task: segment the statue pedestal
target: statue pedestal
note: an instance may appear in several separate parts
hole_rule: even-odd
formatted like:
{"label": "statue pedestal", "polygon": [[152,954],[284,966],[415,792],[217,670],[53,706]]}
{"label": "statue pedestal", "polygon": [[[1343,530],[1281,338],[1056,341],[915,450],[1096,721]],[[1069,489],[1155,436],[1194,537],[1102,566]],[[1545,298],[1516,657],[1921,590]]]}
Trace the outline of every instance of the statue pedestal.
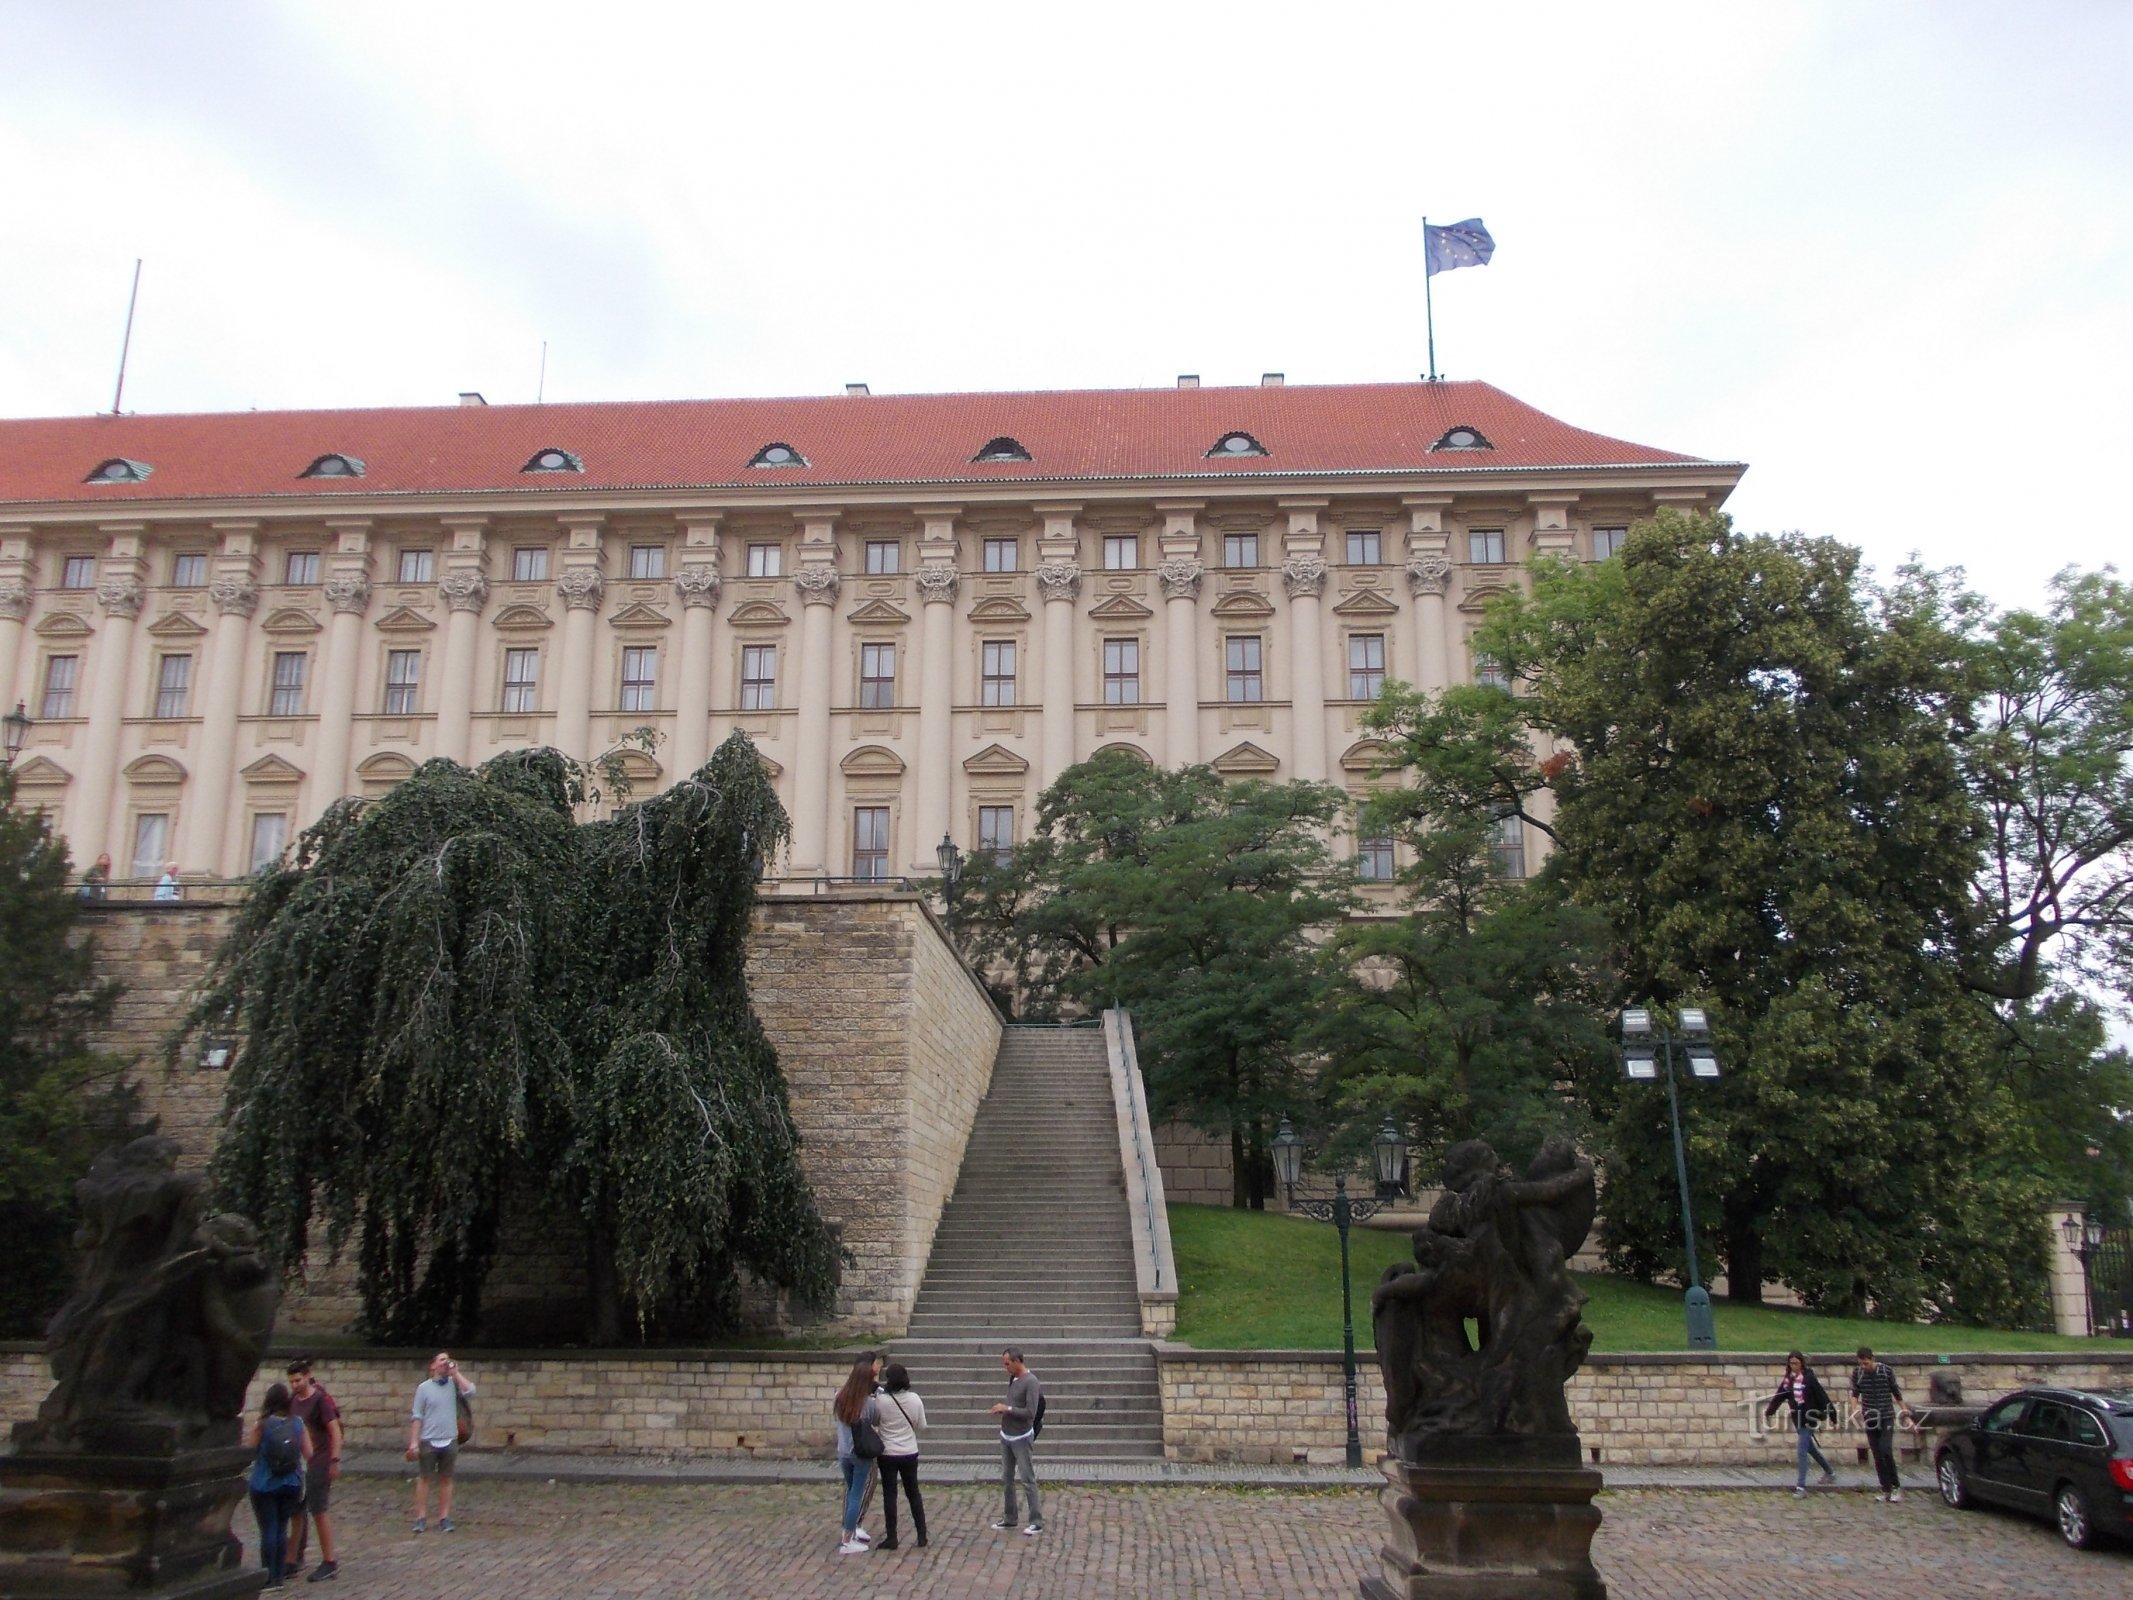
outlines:
{"label": "statue pedestal", "polygon": [[1510,1438],[1433,1442],[1423,1463],[1386,1457],[1380,1466],[1389,1483],[1379,1496],[1390,1523],[1389,1537],[1380,1551],[1384,1574],[1361,1583],[1364,1600],[1605,1600],[1607,1587],[1590,1560],[1590,1543],[1603,1518],[1591,1501],[1604,1482],[1600,1472],[1580,1464],[1577,1436],[1560,1439]]}
{"label": "statue pedestal", "polygon": [[213,1600],[258,1594],[267,1578],[263,1568],[244,1566],[242,1546],[231,1530],[232,1513],[246,1495],[244,1477],[252,1452],[237,1446],[138,1455],[96,1454],[29,1448],[19,1437],[15,1453],[0,1452],[0,1594],[11,1600],[85,1600],[123,1596],[130,1600]]}

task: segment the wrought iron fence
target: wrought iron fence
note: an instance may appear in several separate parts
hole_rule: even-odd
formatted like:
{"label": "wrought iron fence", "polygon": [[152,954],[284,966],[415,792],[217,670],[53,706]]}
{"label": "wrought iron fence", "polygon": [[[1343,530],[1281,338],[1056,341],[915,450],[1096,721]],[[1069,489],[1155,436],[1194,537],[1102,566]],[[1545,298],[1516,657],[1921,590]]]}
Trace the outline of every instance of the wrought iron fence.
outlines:
{"label": "wrought iron fence", "polygon": [[2091,1324],[2095,1331],[2133,1339],[2133,1226],[2104,1229],[2097,1243],[2087,1246],[2082,1257],[2085,1274]]}

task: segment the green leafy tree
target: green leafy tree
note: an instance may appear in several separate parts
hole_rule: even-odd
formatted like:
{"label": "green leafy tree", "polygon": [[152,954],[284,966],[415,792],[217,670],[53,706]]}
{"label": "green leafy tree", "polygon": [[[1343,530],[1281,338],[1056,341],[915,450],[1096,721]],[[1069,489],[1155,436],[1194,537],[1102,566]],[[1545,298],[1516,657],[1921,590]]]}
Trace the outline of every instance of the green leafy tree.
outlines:
{"label": "green leafy tree", "polygon": [[295,864],[261,874],[188,1023],[190,1031],[233,1029],[239,1037],[215,1171],[222,1190],[293,1264],[321,1219],[333,1250],[355,1238],[367,1329],[380,1339],[418,1341],[473,1328],[510,1194],[560,1195],[585,1228],[593,1339],[616,1342],[625,1317],[701,1326],[730,1312],[742,1269],[821,1307],[832,1291],[836,1249],[805,1188],[778,1061],[749,1004],[743,973],[755,858],[782,838],[787,824],[750,743],[736,734],[696,774],[603,822],[577,823],[573,809],[593,799],[592,774],[550,750],[514,751],[472,771],[434,760],[376,802],[342,802],[302,839]]}
{"label": "green leafy tree", "polygon": [[98,1149],[124,1136],[136,1105],[120,1060],[90,1049],[87,1036],[108,1016],[119,991],[96,977],[93,945],[79,927],[81,904],[66,882],[68,863],[65,842],[53,836],[43,813],[17,811],[13,775],[0,768],[0,1228],[8,1238],[7,1270],[0,1274],[0,1337],[41,1336],[45,1321],[66,1297],[70,1272],[69,1240],[78,1215],[72,1190]]}
{"label": "green leafy tree", "polygon": [[1313,1095],[1302,1029],[1323,1001],[1325,980],[1312,932],[1338,920],[1350,903],[1345,869],[1333,862],[1325,841],[1344,796],[1325,784],[1227,783],[1208,766],[1166,772],[1114,751],[1069,769],[1043,794],[1035,833],[1008,867],[982,870],[957,904],[976,951],[1011,968],[1029,984],[1032,1010],[1122,1004],[1131,1009],[1154,1116],[1182,1118],[1230,1140],[1235,1205],[1262,1207],[1271,1187],[1269,1141],[1280,1116]]}

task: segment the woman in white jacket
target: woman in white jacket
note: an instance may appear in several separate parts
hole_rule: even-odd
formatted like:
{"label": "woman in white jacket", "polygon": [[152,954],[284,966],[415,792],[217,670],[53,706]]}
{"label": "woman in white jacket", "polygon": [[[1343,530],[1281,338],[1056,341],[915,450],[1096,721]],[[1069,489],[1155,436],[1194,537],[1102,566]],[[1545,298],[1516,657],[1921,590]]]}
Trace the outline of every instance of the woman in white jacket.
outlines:
{"label": "woman in white jacket", "polygon": [[918,1432],[927,1425],[923,1400],[911,1389],[907,1368],[895,1362],[885,1368],[882,1393],[875,1397],[875,1417],[885,1447],[878,1463],[883,1491],[885,1536],[877,1548],[883,1551],[898,1549],[898,1481],[908,1494],[916,1548],[928,1544],[926,1517],[918,1480]]}

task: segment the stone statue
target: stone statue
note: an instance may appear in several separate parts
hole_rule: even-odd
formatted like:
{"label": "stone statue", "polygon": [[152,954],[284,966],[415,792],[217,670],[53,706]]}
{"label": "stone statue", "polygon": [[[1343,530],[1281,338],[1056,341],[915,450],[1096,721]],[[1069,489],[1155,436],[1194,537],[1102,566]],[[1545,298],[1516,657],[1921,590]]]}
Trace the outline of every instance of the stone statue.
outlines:
{"label": "stone statue", "polygon": [[271,1333],[279,1297],[278,1275],[260,1251],[256,1229],[242,1216],[207,1213],[205,1175],[177,1171],[178,1144],[167,1137],[147,1136],[100,1155],[77,1188],[84,1218],[74,1240],[82,1255],[78,1288],[49,1324],[47,1346],[55,1384],[34,1422],[16,1428],[17,1446],[49,1450],[184,1449],[236,1443],[246,1390]]}
{"label": "stone statue", "polygon": [[1601,1518],[1591,1502],[1601,1474],[1584,1466],[1564,1387],[1589,1352],[1592,1335],[1580,1317],[1587,1299],[1565,1266],[1589,1233],[1597,1207],[1593,1165],[1560,1136],[1547,1140],[1522,1178],[1511,1172],[1483,1140],[1460,1142],[1445,1154],[1444,1192],[1413,1239],[1414,1264],[1390,1267],[1373,1295],[1373,1320],[1387,1398],[1389,1487],[1380,1493],[1392,1534],[1380,1553],[1385,1571],[1362,1585],[1365,1596],[1507,1600],[1543,1594],[1563,1600],[1605,1600],[1605,1585],[1590,1563],[1590,1542]]}

